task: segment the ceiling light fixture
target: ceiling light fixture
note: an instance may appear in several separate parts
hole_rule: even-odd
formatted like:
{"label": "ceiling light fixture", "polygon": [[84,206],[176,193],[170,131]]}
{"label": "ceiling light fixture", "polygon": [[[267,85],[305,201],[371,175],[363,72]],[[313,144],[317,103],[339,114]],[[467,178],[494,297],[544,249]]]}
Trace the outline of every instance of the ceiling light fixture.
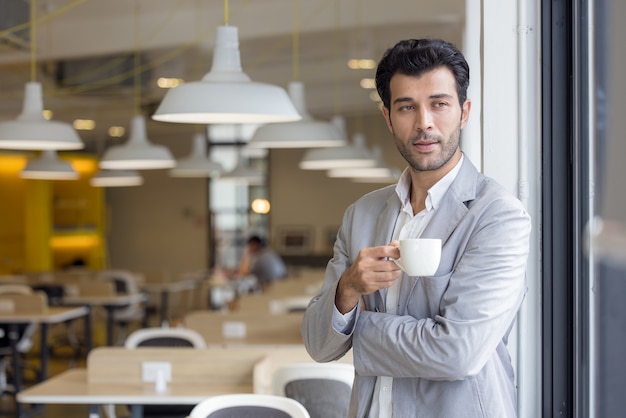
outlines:
{"label": "ceiling light fixture", "polygon": [[136,170],[100,170],[89,180],[92,187],[121,187],[138,186],[143,184],[143,178]]}
{"label": "ceiling light fixture", "polygon": [[225,25],[217,28],[216,44],[213,53],[213,63],[210,71],[200,81],[185,83],[169,90],[152,117],[155,120],[164,122],[209,124],[214,123],[266,123],[295,121],[302,119],[283,88],[268,84],[254,82],[242,71],[237,28],[233,26],[228,26],[228,2],[225,0]]}
{"label": "ceiling light fixture", "polygon": [[223,167],[218,163],[210,160],[207,154],[207,139],[199,133],[193,136],[192,152],[188,157],[178,160],[175,167],[170,170],[170,176],[175,177],[217,177],[223,172]]}
{"label": "ceiling light fixture", "polygon": [[35,0],[31,0],[30,9],[30,23],[31,81],[25,84],[25,94],[22,112],[15,120],[0,122],[0,148],[9,149],[36,150],[69,150],[80,149],[85,146],[76,132],[69,124],[57,121],[46,120],[43,114],[44,109],[43,102],[42,85],[35,81],[36,69],[36,62],[35,58],[36,46],[36,7]]}
{"label": "ceiling light fixture", "polygon": [[167,147],[151,144],[147,137],[145,118],[140,115],[135,115],[131,121],[131,128],[130,137],[125,144],[110,147],[104,154],[99,164],[100,168],[118,170],[118,169],[129,170],[162,169],[175,167],[176,163]]}
{"label": "ceiling light fixture", "polygon": [[221,179],[228,180],[233,180],[239,183],[244,183],[253,186],[263,185],[264,181],[264,176],[262,172],[250,167],[246,157],[245,158],[239,149],[238,162],[232,171],[222,174]]}
{"label": "ceiling light fixture", "polygon": [[79,178],[79,173],[75,171],[69,162],[57,158],[56,150],[43,150],[39,158],[30,159],[23,170],[20,173],[20,177],[24,179],[55,180],[75,180]]}
{"label": "ceiling light fixture", "polygon": [[134,102],[135,114],[131,121],[130,137],[125,144],[111,147],[104,154],[99,164],[100,168],[118,170],[137,170],[173,168],[176,163],[167,147],[151,144],[147,137],[145,117],[141,113],[141,105],[139,39],[139,5],[135,2],[135,43],[133,74],[134,78]]}
{"label": "ceiling light fixture", "polygon": [[383,184],[392,184],[396,183],[399,179],[402,173],[402,171],[396,168],[392,168],[389,176],[385,177],[359,177],[351,178],[350,180],[355,183],[362,183]]}
{"label": "ceiling light fixture", "polygon": [[248,144],[249,147],[260,148],[306,148],[329,147],[338,147],[346,144],[346,139],[342,132],[339,131],[336,126],[329,122],[314,120],[308,112],[306,108],[304,86],[303,82],[291,81],[288,86],[289,95],[294,103],[298,111],[303,116],[300,121],[284,123],[274,123],[263,125],[258,128]]}
{"label": "ceiling light fixture", "polygon": [[340,147],[330,148],[318,148],[307,151],[299,164],[299,168],[307,170],[328,170],[336,168],[355,167],[372,167],[376,165],[376,160],[370,151],[366,149],[365,140],[365,136],[361,133],[354,134],[352,144]]}
{"label": "ceiling light fixture", "polygon": [[304,83],[299,81],[299,0],[294,0],[294,27],[292,39],[293,55],[293,80],[288,85],[288,93],[302,119],[298,121],[286,123],[272,123],[264,125],[258,128],[248,144],[249,147],[258,148],[303,148],[332,147],[345,145],[346,137],[333,125],[329,122],[314,120],[307,110],[306,104]]}
{"label": "ceiling light fixture", "polygon": [[392,169],[386,165],[383,159],[381,146],[377,145],[372,148],[372,153],[376,162],[376,165],[372,167],[341,167],[328,170],[327,176],[333,178],[389,178],[392,173]]}

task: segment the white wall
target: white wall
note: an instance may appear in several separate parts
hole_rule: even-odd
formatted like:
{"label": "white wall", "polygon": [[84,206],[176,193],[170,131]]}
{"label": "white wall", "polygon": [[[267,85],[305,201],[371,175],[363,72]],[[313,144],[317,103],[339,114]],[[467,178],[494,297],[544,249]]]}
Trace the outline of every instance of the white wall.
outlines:
{"label": "white wall", "polygon": [[[478,109],[481,117],[480,137],[482,141],[482,167],[485,174],[495,179],[520,198],[525,205],[532,218],[531,250],[527,270],[528,292],[519,314],[517,326],[510,338],[509,347],[517,367],[519,410],[519,418],[535,418],[541,415],[541,348],[540,331],[541,327],[540,306],[541,299],[540,244],[540,161],[540,106],[539,74],[540,66],[538,1],[519,0],[510,2],[494,0],[467,0],[467,28],[464,41],[470,53],[470,62],[480,62],[481,68],[473,77],[479,76],[482,89],[478,92],[482,105],[480,109],[473,108],[474,117]],[[472,138],[470,151],[474,154],[479,138]],[[480,48],[476,47],[480,39]],[[482,56],[476,57],[482,50]]]}

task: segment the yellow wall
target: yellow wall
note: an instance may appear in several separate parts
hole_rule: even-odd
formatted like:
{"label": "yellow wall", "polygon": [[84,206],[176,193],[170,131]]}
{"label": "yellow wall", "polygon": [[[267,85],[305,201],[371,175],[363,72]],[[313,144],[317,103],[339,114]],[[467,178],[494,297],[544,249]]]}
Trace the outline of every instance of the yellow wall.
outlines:
{"label": "yellow wall", "polygon": [[104,236],[104,193],[102,189],[91,187],[88,182],[97,170],[97,162],[92,156],[78,155],[63,155],[81,175],[79,180],[56,181],[40,180],[23,180],[18,175],[27,162],[27,156],[16,154],[0,154],[0,274],[6,274],[59,269],[78,258],[83,259],[90,268],[99,269],[104,268],[106,258]]}
{"label": "yellow wall", "polygon": [[25,202],[24,198],[27,181],[20,179],[17,174],[25,167],[26,157],[18,155],[0,155],[0,274],[18,273],[23,267],[25,262],[24,245],[25,233],[24,229],[25,221]]}

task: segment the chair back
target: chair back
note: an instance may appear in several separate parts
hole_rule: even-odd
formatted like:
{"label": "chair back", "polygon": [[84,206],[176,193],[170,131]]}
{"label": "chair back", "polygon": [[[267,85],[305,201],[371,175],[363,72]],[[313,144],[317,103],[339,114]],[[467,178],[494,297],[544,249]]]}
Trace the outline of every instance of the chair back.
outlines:
{"label": "chair back", "polygon": [[138,277],[131,272],[123,270],[106,270],[97,273],[96,278],[100,280],[109,281],[113,283],[115,288],[115,292],[119,294],[134,294],[139,292]]}
{"label": "chair back", "polygon": [[189,415],[189,418],[218,418],[241,417],[270,418],[311,418],[306,409],[298,402],[292,399],[280,396],[256,394],[231,394],[225,395],[214,396],[203,401],[195,406]]}
{"label": "chair back", "polygon": [[307,362],[286,364],[276,369],[272,378],[273,394],[294,399],[303,404],[312,418],[342,418],[347,416],[354,375],[354,365],[343,363],[315,363]]}
{"label": "chair back", "polygon": [[206,348],[206,344],[202,336],[194,330],[182,328],[166,328],[156,327],[154,328],[147,328],[139,329],[131,333],[125,341],[125,348],[150,347],[178,347],[201,348]]}
{"label": "chair back", "polygon": [[[19,315],[26,314],[36,314],[45,312],[48,308],[47,296],[44,292],[38,291],[34,292],[28,285],[27,289],[10,285],[3,285],[4,289],[0,292],[0,312]],[[18,336],[17,345],[18,352],[24,353],[29,351],[33,344],[34,335],[38,327],[37,322],[29,322],[31,323],[18,324],[17,329]],[[0,347],[10,347],[10,342],[8,336],[8,332],[11,328],[9,324],[0,324]]]}
{"label": "chair back", "polygon": [[[138,276],[129,271],[121,270],[105,270],[97,273],[96,277],[99,281],[111,283],[116,294],[121,294],[130,295],[140,293],[138,281]],[[115,311],[114,317],[118,321],[129,321],[141,319],[145,316],[145,311],[142,301],[138,301],[128,305],[119,307]]]}
{"label": "chair back", "polygon": [[48,308],[47,297],[45,293],[41,291],[37,291],[29,294],[13,293],[0,293],[0,312],[15,314],[25,314],[42,313],[46,312]]}
{"label": "chair back", "polygon": [[27,295],[33,293],[33,288],[30,286],[25,284],[9,283],[4,283],[0,285],[0,294],[16,294]]}

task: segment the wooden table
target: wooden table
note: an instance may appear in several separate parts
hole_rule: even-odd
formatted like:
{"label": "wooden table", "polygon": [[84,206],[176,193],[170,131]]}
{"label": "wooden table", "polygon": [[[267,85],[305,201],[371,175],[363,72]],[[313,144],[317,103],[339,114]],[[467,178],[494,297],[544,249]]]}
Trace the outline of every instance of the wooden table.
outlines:
{"label": "wooden table", "polygon": [[160,293],[160,302],[159,313],[161,326],[167,326],[169,322],[168,318],[169,304],[169,297],[171,293],[178,292],[182,292],[188,290],[193,290],[196,286],[196,280],[188,279],[190,280],[180,280],[168,282],[144,282],[139,284],[140,289],[145,292],[152,293]]}
{"label": "wooden table", "polygon": [[184,326],[200,333],[208,346],[265,345],[279,346],[284,345],[299,345],[303,344],[300,328],[302,320],[302,313],[276,314],[257,312],[237,312],[227,313],[205,310],[191,312],[184,317]]}
{"label": "wooden table", "polygon": [[139,293],[135,294],[121,294],[98,296],[87,295],[83,296],[79,295],[75,296],[64,296],[61,303],[64,305],[80,305],[90,307],[99,306],[104,307],[107,313],[107,324],[106,331],[107,345],[113,345],[114,331],[114,318],[116,308],[131,304],[145,301],[146,298],[144,294]]}
{"label": "wooden table", "polygon": [[100,405],[115,404],[130,405],[132,418],[143,418],[143,404],[160,405],[183,404],[194,405],[211,396],[233,393],[251,393],[253,388],[251,384],[228,384],[170,383],[165,393],[157,393],[153,384],[111,383],[89,383],[86,368],[69,370],[21,392],[17,396],[18,402],[32,404],[89,404],[88,418],[100,417]]}
{"label": "wooden table", "polygon": [[[4,323],[9,325],[9,338],[12,354],[12,365],[14,372],[14,384],[16,392],[19,393],[22,388],[22,372],[19,352],[17,351],[18,335],[18,325],[26,323],[38,323],[40,326],[41,337],[40,358],[41,363],[40,368],[40,378],[43,382],[47,377],[48,361],[48,349],[47,345],[48,337],[48,329],[49,325],[64,322],[81,317],[85,317],[85,327],[87,350],[91,350],[92,339],[90,309],[87,307],[50,307],[44,306],[41,310],[37,311],[20,310],[15,312],[4,312],[0,311],[0,323]],[[16,416],[21,417],[23,413],[20,403],[16,402]]]}
{"label": "wooden table", "polygon": [[[211,396],[233,393],[253,393],[253,369],[271,350],[259,347],[215,348],[204,349],[148,347],[132,349],[126,349],[122,347],[99,347],[92,350],[88,356],[86,368],[69,370],[20,392],[17,396],[18,402],[33,404],[89,404],[89,418],[100,417],[100,405],[115,404],[123,404],[131,406],[132,418],[141,418],[143,411],[143,405],[152,405],[183,404],[194,405]],[[156,392],[155,382],[143,383],[142,366],[145,362],[168,362],[171,366],[171,381],[167,384],[166,392]]]}

